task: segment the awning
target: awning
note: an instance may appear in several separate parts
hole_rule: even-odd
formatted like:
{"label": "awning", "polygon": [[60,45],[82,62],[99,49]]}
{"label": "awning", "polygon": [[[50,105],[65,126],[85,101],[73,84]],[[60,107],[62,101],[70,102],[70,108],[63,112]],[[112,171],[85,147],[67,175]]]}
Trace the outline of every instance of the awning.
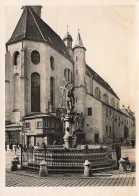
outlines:
{"label": "awning", "polygon": [[8,132],[20,132],[21,130],[22,129],[16,128],[9,128],[7,129],[6,127],[5,131]]}

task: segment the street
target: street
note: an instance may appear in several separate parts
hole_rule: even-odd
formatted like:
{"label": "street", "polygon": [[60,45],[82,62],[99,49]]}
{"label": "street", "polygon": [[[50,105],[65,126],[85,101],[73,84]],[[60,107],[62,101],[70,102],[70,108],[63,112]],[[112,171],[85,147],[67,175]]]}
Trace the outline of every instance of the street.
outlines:
{"label": "street", "polygon": [[24,171],[17,171],[13,172],[10,171],[6,172],[6,187],[53,187],[89,187],[94,186],[92,187],[105,186],[135,186],[135,172],[120,173],[119,171],[112,172],[109,175],[105,173],[101,174],[96,174],[95,173],[93,177],[84,178],[82,174],[68,175],[58,175],[50,174],[46,177],[39,177],[38,173],[31,173]]}

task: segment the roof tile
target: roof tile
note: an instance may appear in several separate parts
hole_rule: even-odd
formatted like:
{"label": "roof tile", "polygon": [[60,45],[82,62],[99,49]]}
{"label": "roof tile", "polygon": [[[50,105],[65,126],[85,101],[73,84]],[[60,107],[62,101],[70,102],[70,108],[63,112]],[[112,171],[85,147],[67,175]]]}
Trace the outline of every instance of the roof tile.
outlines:
{"label": "roof tile", "polygon": [[35,41],[43,42],[47,43],[61,54],[71,61],[73,61],[72,60],[67,48],[61,38],[40,18],[30,6],[26,6],[24,10],[14,31],[10,39],[7,43],[8,44],[9,44],[20,41],[25,39]]}

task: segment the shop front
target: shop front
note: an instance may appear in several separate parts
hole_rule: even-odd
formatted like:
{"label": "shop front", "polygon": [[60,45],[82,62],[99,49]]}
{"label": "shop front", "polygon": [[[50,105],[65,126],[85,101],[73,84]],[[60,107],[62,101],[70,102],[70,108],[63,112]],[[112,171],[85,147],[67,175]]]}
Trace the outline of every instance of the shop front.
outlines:
{"label": "shop front", "polygon": [[5,134],[5,141],[6,145],[10,145],[10,144],[14,145],[21,144],[22,142],[22,131],[21,126],[14,124],[10,124],[12,125],[6,125]]}

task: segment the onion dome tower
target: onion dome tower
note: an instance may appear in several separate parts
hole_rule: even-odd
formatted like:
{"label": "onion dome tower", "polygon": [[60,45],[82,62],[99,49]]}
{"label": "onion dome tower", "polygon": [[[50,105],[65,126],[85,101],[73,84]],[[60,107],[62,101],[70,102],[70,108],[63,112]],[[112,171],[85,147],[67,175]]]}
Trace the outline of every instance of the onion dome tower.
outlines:
{"label": "onion dome tower", "polygon": [[68,49],[71,56],[72,56],[72,40],[73,42],[72,36],[69,34],[68,29],[68,25],[67,28],[67,33],[64,37],[63,41]]}

